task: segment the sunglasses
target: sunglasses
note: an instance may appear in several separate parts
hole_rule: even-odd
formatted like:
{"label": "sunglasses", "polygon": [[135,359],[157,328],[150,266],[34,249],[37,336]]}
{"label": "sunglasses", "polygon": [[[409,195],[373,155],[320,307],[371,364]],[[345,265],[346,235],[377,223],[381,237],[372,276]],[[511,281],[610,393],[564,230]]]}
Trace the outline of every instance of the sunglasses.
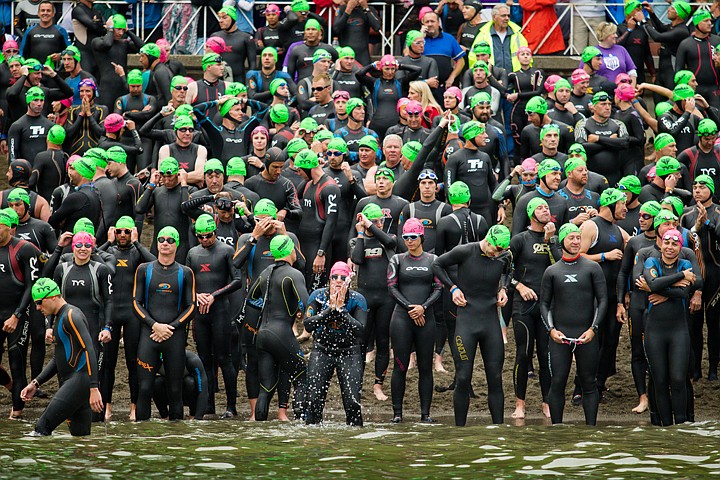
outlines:
{"label": "sunglasses", "polygon": [[177,174],[177,172],[167,171],[165,172],[161,172],[161,175],[164,177],[170,177]]}
{"label": "sunglasses", "polygon": [[218,209],[223,210],[232,210],[233,206],[233,201],[225,198],[215,199],[215,205]]}
{"label": "sunglasses", "polygon": [[190,133],[194,132],[194,128],[190,127],[183,127],[178,129],[178,131],[182,133]]}
{"label": "sunglasses", "polygon": [[163,244],[161,243],[167,243],[171,245],[176,243],[176,241],[174,238],[170,237],[160,237],[157,239],[157,243]]}
{"label": "sunglasses", "polygon": [[406,241],[409,240],[416,240],[420,238],[420,235],[416,234],[403,234],[402,237],[402,239]]}
{"label": "sunglasses", "polygon": [[649,220],[654,217],[653,216],[649,214],[645,213],[641,213],[640,215],[639,213],[639,217],[644,220]]}
{"label": "sunglasses", "polygon": [[215,169],[211,170],[204,171],[205,175],[214,174],[221,175],[224,173],[223,170],[218,169]]}
{"label": "sunglasses", "polygon": [[438,179],[437,175],[433,172],[425,172],[427,173],[422,173],[418,176],[418,180],[430,179],[433,180],[438,180]]}
{"label": "sunglasses", "polygon": [[346,275],[342,275],[336,274],[335,275],[331,275],[331,280],[336,280],[347,281],[348,277]]}
{"label": "sunglasses", "polygon": [[201,234],[196,234],[196,237],[200,240],[206,240],[211,238],[214,236],[214,232],[209,232],[211,233]]}
{"label": "sunglasses", "polygon": [[78,242],[73,245],[75,249],[76,248],[92,248],[94,244],[90,243],[86,243]]}
{"label": "sunglasses", "polygon": [[311,89],[315,92],[319,92],[324,90],[330,87],[329,86],[329,85],[325,86],[319,87],[314,87]]}
{"label": "sunglasses", "polygon": [[133,230],[127,229],[116,229],[116,234],[121,234],[130,235],[132,231]]}
{"label": "sunglasses", "polygon": [[421,114],[422,113],[418,111],[416,112],[407,111],[406,109],[406,114],[409,116],[420,116]]}
{"label": "sunglasses", "polygon": [[185,86],[175,86],[174,89],[178,91],[187,91],[189,87]]}
{"label": "sunglasses", "polygon": [[3,53],[19,53],[19,50],[17,49],[8,49],[3,51],[5,52]]}
{"label": "sunglasses", "polygon": [[328,150],[326,153],[326,155],[330,157],[341,156],[343,155],[343,152],[338,151],[334,151]]}

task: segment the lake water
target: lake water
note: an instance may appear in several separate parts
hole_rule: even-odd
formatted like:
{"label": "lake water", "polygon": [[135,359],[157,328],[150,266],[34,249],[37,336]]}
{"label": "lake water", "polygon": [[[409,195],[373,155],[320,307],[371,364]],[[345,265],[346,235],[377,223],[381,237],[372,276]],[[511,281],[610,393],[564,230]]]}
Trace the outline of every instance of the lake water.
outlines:
{"label": "lake water", "polygon": [[577,424],[552,427],[543,425],[513,426],[478,425],[462,428],[451,426],[452,418],[435,425],[372,423],[361,429],[333,423],[320,427],[272,422],[261,424],[238,421],[111,423],[105,432],[102,423],[94,426],[92,436],[78,439],[70,437],[64,424],[53,437],[41,438],[25,436],[34,426],[29,422],[0,421],[0,478],[176,478],[180,477],[289,478],[491,478],[532,478],[548,476],[634,478],[681,477],[703,477],[720,474],[720,423],[702,422],[667,428],[646,426],[608,425],[592,428]]}

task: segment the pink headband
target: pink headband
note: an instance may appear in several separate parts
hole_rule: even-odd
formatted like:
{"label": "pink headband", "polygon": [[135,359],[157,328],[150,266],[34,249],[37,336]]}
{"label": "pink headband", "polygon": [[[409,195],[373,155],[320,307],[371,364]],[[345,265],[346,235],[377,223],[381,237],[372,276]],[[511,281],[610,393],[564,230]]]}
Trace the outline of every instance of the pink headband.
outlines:
{"label": "pink headband", "polygon": [[529,47],[525,46],[520,46],[516,53],[516,56],[519,56],[520,53],[530,53],[532,56],[532,51]]}

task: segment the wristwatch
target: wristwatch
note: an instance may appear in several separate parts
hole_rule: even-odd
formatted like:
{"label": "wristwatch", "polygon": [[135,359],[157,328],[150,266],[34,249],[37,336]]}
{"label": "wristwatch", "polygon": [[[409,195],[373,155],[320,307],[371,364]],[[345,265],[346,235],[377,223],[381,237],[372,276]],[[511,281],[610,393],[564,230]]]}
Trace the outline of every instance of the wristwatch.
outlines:
{"label": "wristwatch", "polygon": [[316,256],[320,257],[324,257],[325,255],[325,251],[321,249],[319,249],[316,254]]}

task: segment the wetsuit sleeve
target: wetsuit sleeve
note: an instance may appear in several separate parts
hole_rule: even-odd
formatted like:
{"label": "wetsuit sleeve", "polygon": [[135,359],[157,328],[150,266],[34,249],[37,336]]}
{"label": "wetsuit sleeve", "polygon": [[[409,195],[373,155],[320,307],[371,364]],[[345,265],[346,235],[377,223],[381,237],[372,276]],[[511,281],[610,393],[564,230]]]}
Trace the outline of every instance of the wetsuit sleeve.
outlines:
{"label": "wetsuit sleeve", "polygon": [[408,64],[399,64],[398,70],[402,70],[406,72],[401,81],[404,91],[406,90],[410,82],[415,80],[419,77],[422,72],[422,68],[419,66]]}
{"label": "wetsuit sleeve", "polygon": [[58,369],[57,371],[57,366],[55,358],[53,357],[38,376],[34,379],[41,385],[45,383],[58,373]]}
{"label": "wetsuit sleeve", "polygon": [[295,219],[300,220],[302,217],[302,208],[300,204],[297,190],[295,186],[292,182],[288,181],[286,184],[286,189],[285,193],[286,197],[286,202],[284,208],[287,212],[286,219]]}
{"label": "wetsuit sleeve", "polygon": [[678,47],[676,54],[676,60],[675,65],[676,71],[683,70],[685,66],[687,61],[688,52],[688,48],[689,42],[682,41]]}
{"label": "wetsuit sleeve", "polygon": [[140,136],[144,138],[148,138],[154,140],[162,140],[164,137],[164,130],[157,130],[153,128],[156,123],[161,119],[165,117],[159,112],[150,118],[139,128],[138,132]]}
{"label": "wetsuit sleeve", "polygon": [[17,318],[26,312],[31,301],[31,292],[32,286],[38,278],[38,267],[40,251],[32,244],[28,242],[22,242],[24,243],[16,254],[18,263],[21,263],[25,280],[24,290],[20,302],[13,313]]}
{"label": "wetsuit sleeve", "polygon": [[435,162],[439,158],[441,149],[444,144],[444,140],[448,129],[435,128],[425,141],[418,155],[409,170],[398,179],[393,188],[393,194],[410,201],[418,185],[417,177],[424,168],[435,169]]}
{"label": "wetsuit sleeve", "polygon": [[157,260],[157,258],[144,246],[138,241],[135,241],[133,244],[137,250],[139,254],[141,263],[150,262]]}
{"label": "wetsuit sleeve", "polygon": [[287,311],[290,316],[294,316],[299,312],[305,312],[305,307],[308,303],[309,294],[308,294],[302,274],[297,269],[292,269],[292,275],[288,275],[283,278],[281,284],[281,290],[286,303]]}
{"label": "wetsuit sleeve", "polygon": [[673,136],[680,134],[681,131],[689,122],[691,114],[690,112],[684,112],[676,121],[668,114],[663,115],[659,118],[658,125],[658,129],[660,133],[668,133]]}
{"label": "wetsuit sleeve", "polygon": [[652,293],[663,293],[663,290],[670,288],[675,283],[683,279],[684,275],[681,271],[673,274],[660,276],[659,270],[654,258],[650,258],[644,263],[643,275]]}
{"label": "wetsuit sleeve", "polygon": [[354,244],[350,251],[350,258],[352,262],[356,265],[360,265],[364,263],[364,235],[359,235],[354,238]]}
{"label": "wetsuit sleeve", "polygon": [[214,298],[229,294],[238,290],[243,286],[242,278],[240,272],[236,269],[233,263],[233,256],[229,254],[226,257],[226,267],[230,273],[231,280],[229,284],[211,293]]}
{"label": "wetsuit sleeve", "polygon": [[144,215],[146,213],[152,208],[154,204],[154,200],[153,193],[155,187],[147,187],[143,193],[135,206],[135,210],[136,214]]}
{"label": "wetsuit sleeve", "polygon": [[502,181],[495,189],[492,195],[492,199],[496,202],[502,202],[505,198],[505,194],[508,186],[510,185],[511,179],[510,177],[506,175],[506,178],[502,180]]}
{"label": "wetsuit sleeve", "polygon": [[[60,206],[60,208],[53,212],[47,222],[54,228],[59,229],[63,221],[69,216],[80,209],[84,202],[82,194],[72,194],[67,196]],[[67,231],[74,226],[65,226]]]}
{"label": "wetsuit sleeve", "polygon": [[438,276],[433,276],[433,290],[431,294],[427,300],[422,304],[423,308],[427,310],[431,306],[437,302],[440,298],[442,294],[442,287],[443,289],[442,282],[436,277]]}
{"label": "wetsuit sleeve", "polygon": [[146,309],[145,287],[146,278],[147,264],[142,264],[136,271],[134,279],[133,292],[133,310],[137,318],[145,323],[150,329],[156,322],[150,315]]}
{"label": "wetsuit sleeve", "polygon": [[66,320],[70,326],[70,331],[76,335],[79,341],[78,342],[85,351],[86,368],[90,378],[90,388],[99,388],[98,364],[93,341],[91,337],[87,326],[88,322],[83,313],[79,309],[71,308],[67,310]]}
{"label": "wetsuit sleeve", "polygon": [[410,303],[404,295],[400,292],[399,285],[400,255],[394,255],[389,262],[387,270],[387,281],[388,291],[395,301],[395,302],[406,310],[410,310],[411,308]]}
{"label": "wetsuit sleeve", "polygon": [[[73,89],[58,75],[51,77],[45,77],[47,84],[50,88],[46,89],[46,101],[54,101],[72,97],[74,93]],[[100,137],[105,133],[103,128],[101,133],[96,136]],[[55,88],[51,88],[54,84]]]}
{"label": "wetsuit sleeve", "polygon": [[370,63],[359,70],[355,74],[356,79],[365,87],[372,91],[375,85],[375,78],[367,75],[371,70],[375,70],[375,63]]}
{"label": "wetsuit sleeve", "polygon": [[618,304],[624,303],[625,294],[629,292],[628,278],[632,272],[633,263],[636,259],[636,255],[634,251],[630,250],[630,245],[628,244],[625,249],[621,263],[620,269],[617,276],[616,290],[617,294]]}
{"label": "wetsuit sleeve", "polygon": [[112,46],[114,38],[114,35],[112,31],[108,31],[104,36],[96,38],[92,40],[92,48],[97,51],[104,52],[109,50]]}
{"label": "wetsuit sleeve", "polygon": [[340,200],[340,191],[333,179],[329,181],[331,182],[322,192],[324,207],[326,213],[325,224],[323,228],[320,245],[320,249],[327,251],[334,235],[338,217],[338,204]]}
{"label": "wetsuit sleeve", "polygon": [[95,35],[103,35],[106,30],[102,21],[96,22],[88,15],[87,10],[80,8],[74,8],[72,11],[72,18],[76,20],[82,24],[91,33]]}
{"label": "wetsuit sleeve", "polygon": [[377,225],[372,224],[369,228],[371,232],[378,240],[383,246],[386,250],[391,251],[395,251],[397,247],[397,237],[386,233],[381,229],[376,226]]}
{"label": "wetsuit sleeve", "polygon": [[247,298],[247,305],[257,310],[263,310],[264,294],[264,289],[267,282],[266,277],[271,269],[267,267],[255,280],[251,285],[248,291]]}
{"label": "wetsuit sleeve", "polygon": [[201,206],[214,201],[214,195],[204,195],[195,197],[186,201],[181,204],[181,209],[182,213],[196,220],[204,211],[200,208]]}
{"label": "wetsuit sleeve", "polygon": [[554,287],[552,270],[546,269],[541,280],[540,303],[541,318],[546,329],[549,332],[555,328],[552,316],[551,307],[553,295],[553,287]]}
{"label": "wetsuit sleeve", "polygon": [[461,264],[468,256],[469,252],[465,245],[463,245],[452,249],[452,250],[436,258],[433,264],[433,272],[438,279],[448,288],[450,288],[454,285],[454,281],[450,277],[447,271],[448,267]]}
{"label": "wetsuit sleeve", "polygon": [[176,329],[190,320],[195,309],[195,279],[192,270],[186,267],[179,267],[183,269],[184,281],[182,296],[182,303],[183,309],[175,320],[169,324]]}
{"label": "wetsuit sleeve", "polygon": [[192,353],[189,356],[186,352],[186,370],[191,373],[196,387],[197,394],[195,408],[195,420],[202,420],[207,409],[209,398],[208,382],[205,369],[200,359],[196,354]]}
{"label": "wetsuit sleeve", "polygon": [[605,319],[607,310],[609,307],[609,299],[607,289],[607,283],[601,267],[598,263],[589,264],[592,268],[592,275],[593,287],[597,304],[595,311],[595,315],[591,327],[597,332],[601,322]]}
{"label": "wetsuit sleeve", "polygon": [[[113,324],[113,292],[114,294],[112,279],[112,275],[105,265],[103,265],[98,270],[98,281],[100,288],[100,296],[104,306],[105,328],[109,328],[112,332]],[[115,334],[119,335],[120,331]]]}
{"label": "wetsuit sleeve", "polygon": [[79,115],[80,109],[71,109],[71,110],[68,116],[68,120],[65,125],[66,133],[67,138],[76,138],[79,134],[81,132],[83,120],[84,117]]}

